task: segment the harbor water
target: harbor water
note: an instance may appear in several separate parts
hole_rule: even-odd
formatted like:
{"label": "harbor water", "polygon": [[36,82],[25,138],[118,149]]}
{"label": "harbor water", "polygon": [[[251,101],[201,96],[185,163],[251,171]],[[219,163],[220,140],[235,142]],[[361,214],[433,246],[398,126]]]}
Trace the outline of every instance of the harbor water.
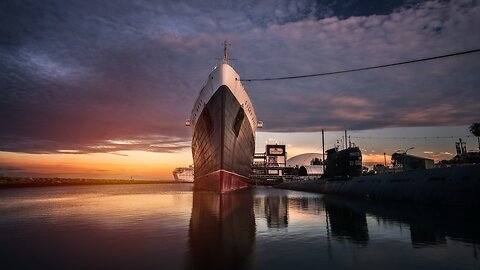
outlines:
{"label": "harbor water", "polygon": [[480,269],[480,220],[477,209],[450,207],[437,207],[414,204],[383,202],[260,187],[220,195],[204,192],[193,192],[191,184],[70,186],[60,187],[22,188],[0,190],[0,269],[353,269]]}

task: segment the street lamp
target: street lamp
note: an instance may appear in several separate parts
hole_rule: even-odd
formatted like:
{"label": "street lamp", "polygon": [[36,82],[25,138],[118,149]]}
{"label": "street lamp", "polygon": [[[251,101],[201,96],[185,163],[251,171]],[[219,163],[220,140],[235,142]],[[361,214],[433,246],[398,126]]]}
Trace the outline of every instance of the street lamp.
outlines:
{"label": "street lamp", "polygon": [[412,149],[414,149],[414,147],[412,147],[405,149],[406,150],[400,149],[396,150],[395,153],[406,154],[407,154],[408,151]]}

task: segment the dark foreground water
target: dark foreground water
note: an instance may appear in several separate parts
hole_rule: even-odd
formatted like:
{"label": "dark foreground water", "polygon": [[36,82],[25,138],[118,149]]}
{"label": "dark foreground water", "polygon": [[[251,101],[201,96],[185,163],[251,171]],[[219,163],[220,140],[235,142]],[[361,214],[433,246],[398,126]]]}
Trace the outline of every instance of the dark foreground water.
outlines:
{"label": "dark foreground water", "polygon": [[480,209],[437,208],[357,200],[267,188],[257,188],[221,196],[207,193],[193,193],[191,184],[164,185],[73,186],[0,190],[0,269],[353,269],[480,269]]}

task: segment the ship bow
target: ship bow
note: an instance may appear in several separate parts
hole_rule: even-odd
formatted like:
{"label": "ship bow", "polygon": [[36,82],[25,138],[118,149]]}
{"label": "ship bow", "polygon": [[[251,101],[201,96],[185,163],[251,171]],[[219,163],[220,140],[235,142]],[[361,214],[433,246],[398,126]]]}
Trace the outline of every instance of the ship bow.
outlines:
{"label": "ship bow", "polygon": [[242,106],[235,97],[230,89],[227,86],[223,85],[217,89],[215,93],[205,105],[195,127],[192,142],[192,150],[195,166],[195,177],[194,186],[196,190],[207,190],[222,193],[243,188],[249,186],[249,178],[251,171],[251,165],[255,147],[253,130],[246,116]]}

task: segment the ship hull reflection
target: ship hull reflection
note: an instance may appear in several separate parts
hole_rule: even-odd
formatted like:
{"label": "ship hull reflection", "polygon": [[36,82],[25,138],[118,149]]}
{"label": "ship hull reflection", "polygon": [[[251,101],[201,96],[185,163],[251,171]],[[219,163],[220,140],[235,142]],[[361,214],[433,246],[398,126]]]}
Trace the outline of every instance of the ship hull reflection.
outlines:
{"label": "ship hull reflection", "polygon": [[251,189],[247,189],[225,194],[219,194],[211,192],[194,192],[193,197],[193,204],[189,230],[190,266],[195,269],[249,269],[253,268],[253,254],[255,243],[255,218],[253,208],[253,193]]}

